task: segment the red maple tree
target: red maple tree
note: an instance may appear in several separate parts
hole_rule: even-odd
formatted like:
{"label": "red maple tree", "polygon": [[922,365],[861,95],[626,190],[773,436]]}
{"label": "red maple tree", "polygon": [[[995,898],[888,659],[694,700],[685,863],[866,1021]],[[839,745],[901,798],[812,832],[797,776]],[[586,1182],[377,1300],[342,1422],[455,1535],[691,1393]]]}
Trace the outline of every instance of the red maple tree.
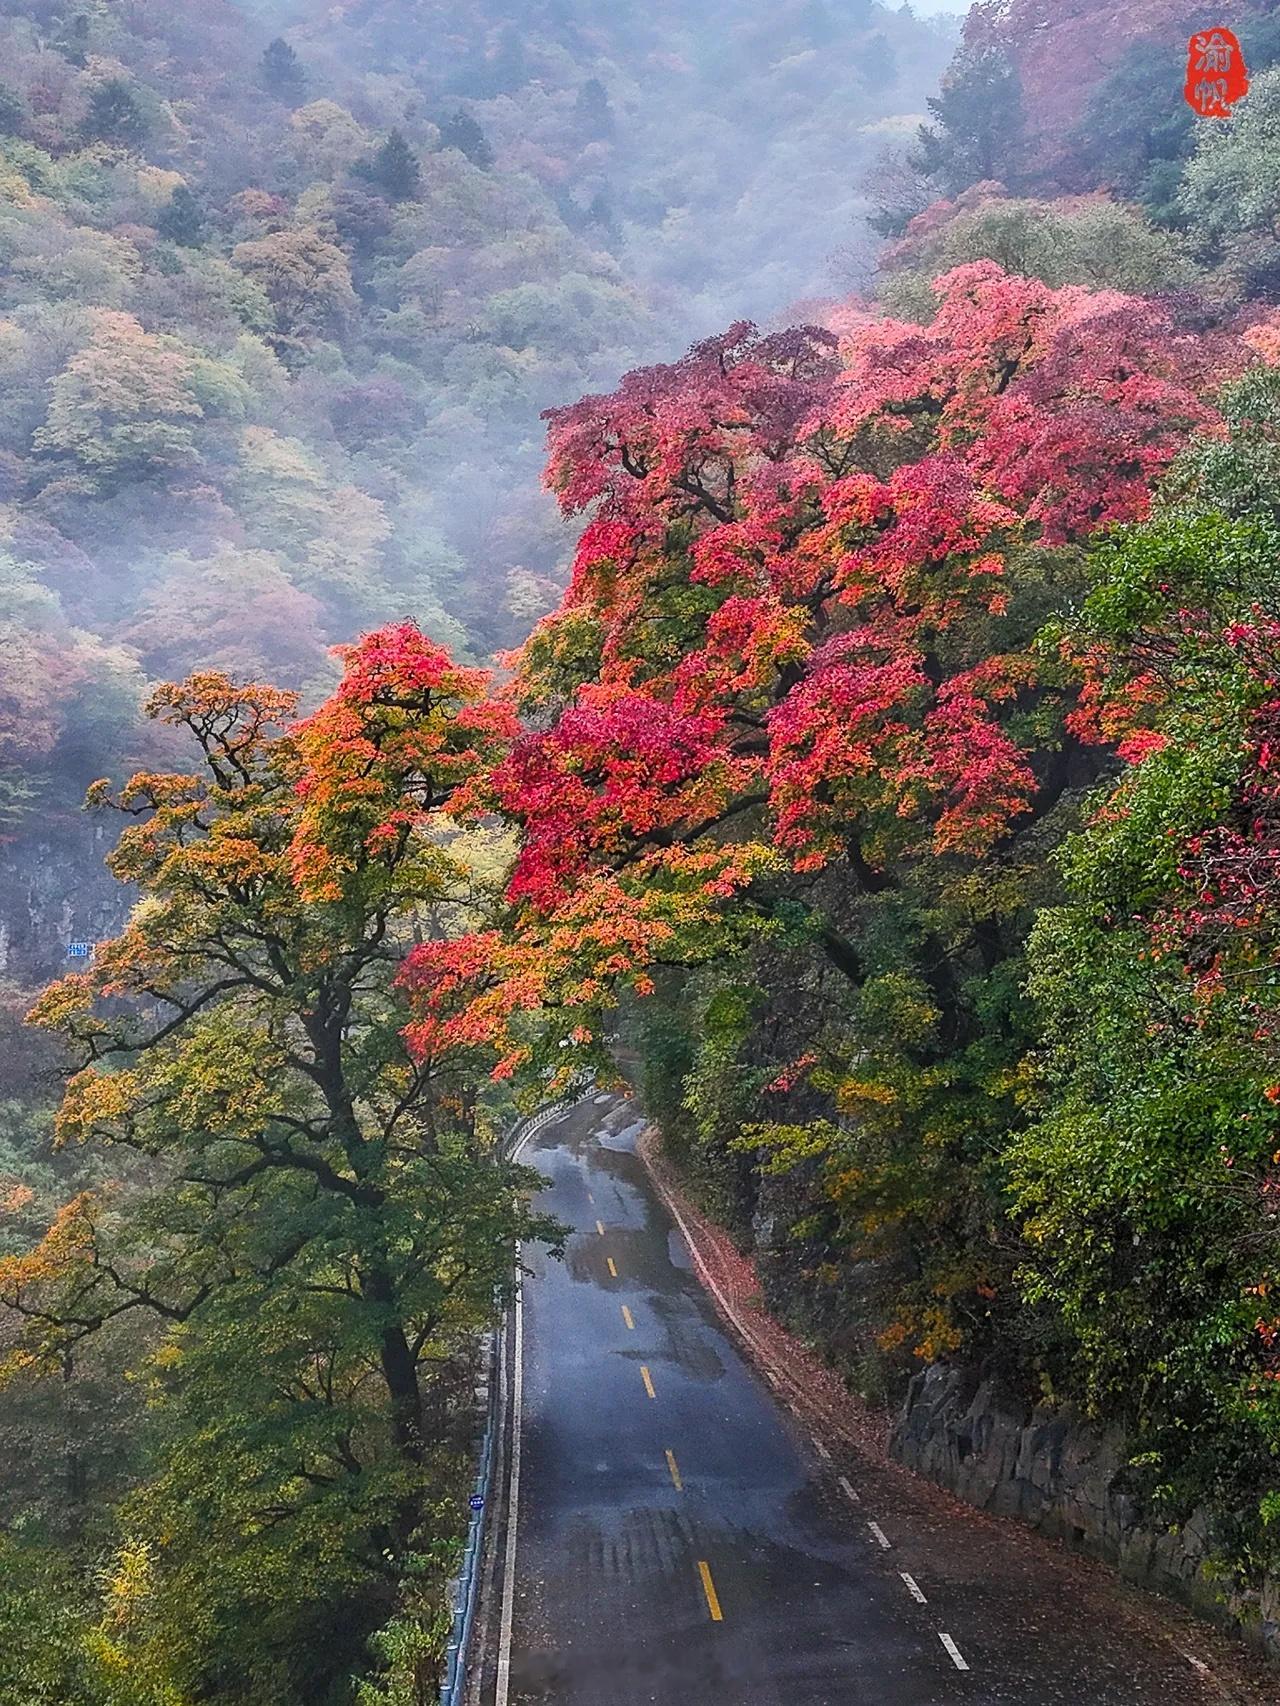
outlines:
{"label": "red maple tree", "polygon": [[1045,703],[1057,694],[1030,642],[1080,541],[1098,527],[1143,515],[1151,487],[1190,433],[1217,420],[1206,394],[1247,353],[1236,343],[1183,333],[1161,306],[1109,292],[1049,288],[979,262],[939,280],[940,310],[930,326],[854,317],[844,339],[815,325],[766,336],[740,323],[675,364],[631,373],[614,393],[550,412],[549,480],[567,514],[590,510],[562,608],[541,624],[517,658],[513,697],[531,724],[491,776],[492,800],[521,830],[510,896],[521,917],[511,944],[431,946],[409,965],[433,1042],[442,1023],[471,1038],[541,999],[584,1014],[618,976],[645,980],[650,959],[709,952],[732,896],[747,897],[762,875],[817,869],[838,856],[871,888],[923,857],[983,857],[1060,791],[1065,773],[1043,752]]}

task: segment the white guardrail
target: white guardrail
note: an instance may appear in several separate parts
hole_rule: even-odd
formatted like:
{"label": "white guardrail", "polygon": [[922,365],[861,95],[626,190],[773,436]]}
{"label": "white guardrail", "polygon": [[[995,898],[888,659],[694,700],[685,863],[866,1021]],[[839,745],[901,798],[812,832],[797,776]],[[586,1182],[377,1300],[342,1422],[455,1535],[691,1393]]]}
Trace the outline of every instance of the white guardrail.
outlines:
{"label": "white guardrail", "polygon": [[[505,1321],[499,1329],[488,1334],[485,1357],[487,1369],[487,1416],[473,1488],[469,1501],[471,1512],[461,1570],[447,1588],[453,1618],[440,1693],[441,1706],[463,1706],[467,1687],[469,1651],[477,1605],[490,1499],[502,1419],[498,1412],[498,1355]],[[550,1105],[516,1123],[503,1146],[506,1153],[513,1158],[536,1133],[565,1113],[586,1092]]]}

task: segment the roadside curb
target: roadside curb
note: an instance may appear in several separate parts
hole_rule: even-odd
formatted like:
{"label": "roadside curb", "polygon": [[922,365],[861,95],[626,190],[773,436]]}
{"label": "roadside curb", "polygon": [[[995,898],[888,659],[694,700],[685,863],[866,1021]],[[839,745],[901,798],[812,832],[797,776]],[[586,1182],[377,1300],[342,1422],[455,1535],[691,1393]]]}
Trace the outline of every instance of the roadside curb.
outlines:
{"label": "roadside curb", "polygon": [[[697,1271],[715,1305],[748,1352],[750,1359],[793,1415],[807,1428],[821,1456],[828,1438],[834,1438],[874,1463],[887,1463],[888,1425],[843,1384],[823,1361],[780,1323],[769,1320],[774,1333],[786,1345],[787,1361],[732,1300],[718,1279],[690,1220],[701,1231],[702,1215],[677,1192],[670,1179],[668,1164],[655,1152],[659,1139],[658,1129],[650,1124],[640,1138],[636,1151],[664,1206],[675,1221]],[[861,1426],[849,1426],[850,1411],[858,1416]]]}

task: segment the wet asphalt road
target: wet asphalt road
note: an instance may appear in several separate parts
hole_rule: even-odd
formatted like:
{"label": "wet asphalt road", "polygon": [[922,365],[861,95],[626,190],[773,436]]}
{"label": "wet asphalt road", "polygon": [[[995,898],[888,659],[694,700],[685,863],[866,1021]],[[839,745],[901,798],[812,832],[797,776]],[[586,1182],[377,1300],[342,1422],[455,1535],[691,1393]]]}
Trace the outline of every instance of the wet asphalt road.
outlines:
{"label": "wet asphalt road", "polygon": [[[563,1263],[536,1249],[525,1251],[520,1489],[507,1706],[941,1706],[962,1702],[1024,1706],[1161,1706],[1224,1698],[1194,1673],[1174,1642],[1152,1641],[1142,1625],[1057,1566],[1041,1542],[1007,1539],[1002,1526],[912,1499],[901,1475],[868,1462],[828,1463],[739,1351],[693,1273],[687,1249],[633,1149],[642,1124],[627,1106],[599,1096],[541,1131],[523,1155],[549,1178],[538,1204],[572,1228]],[[485,1664],[479,1700],[504,1706],[495,1665],[496,1641]]]}

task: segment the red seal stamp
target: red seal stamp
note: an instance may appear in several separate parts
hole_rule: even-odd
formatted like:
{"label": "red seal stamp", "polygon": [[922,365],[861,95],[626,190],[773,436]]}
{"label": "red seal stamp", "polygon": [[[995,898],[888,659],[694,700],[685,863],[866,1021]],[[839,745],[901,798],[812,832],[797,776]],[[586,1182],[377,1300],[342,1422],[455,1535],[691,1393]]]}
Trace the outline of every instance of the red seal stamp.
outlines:
{"label": "red seal stamp", "polygon": [[1233,103],[1248,91],[1249,81],[1240,43],[1233,31],[1225,27],[1217,27],[1197,32],[1190,38],[1184,95],[1187,101],[1201,117],[1227,117]]}

